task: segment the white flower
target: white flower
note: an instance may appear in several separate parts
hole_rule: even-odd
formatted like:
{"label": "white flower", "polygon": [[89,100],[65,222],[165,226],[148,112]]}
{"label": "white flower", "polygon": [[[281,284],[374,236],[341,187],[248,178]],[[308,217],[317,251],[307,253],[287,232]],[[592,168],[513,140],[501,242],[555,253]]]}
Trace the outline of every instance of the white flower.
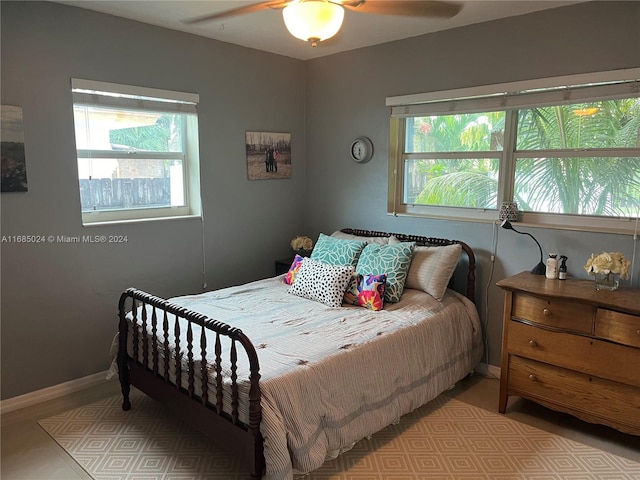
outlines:
{"label": "white flower", "polygon": [[584,268],[591,275],[598,273],[602,273],[606,274],[613,273],[620,275],[621,278],[625,279],[629,278],[629,273],[630,261],[620,252],[604,252],[598,255],[592,254],[588,260]]}
{"label": "white flower", "polygon": [[312,250],[313,246],[313,241],[307,236],[296,236],[291,240],[290,245],[293,250]]}

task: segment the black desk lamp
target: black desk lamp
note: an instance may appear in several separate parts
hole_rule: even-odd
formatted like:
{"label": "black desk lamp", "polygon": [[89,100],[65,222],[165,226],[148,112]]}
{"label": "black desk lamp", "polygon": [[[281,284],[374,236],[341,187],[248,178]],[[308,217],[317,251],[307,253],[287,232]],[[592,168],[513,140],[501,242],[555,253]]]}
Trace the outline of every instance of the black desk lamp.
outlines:
{"label": "black desk lamp", "polygon": [[534,236],[529,233],[525,232],[521,232],[515,229],[509,221],[505,219],[502,223],[501,227],[508,230],[511,230],[519,234],[523,234],[528,235],[534,240],[538,247],[540,251],[540,260],[538,264],[534,268],[530,270],[531,273],[539,275],[545,275],[546,271],[546,266],[543,261],[543,254],[542,249],[539,243]]}

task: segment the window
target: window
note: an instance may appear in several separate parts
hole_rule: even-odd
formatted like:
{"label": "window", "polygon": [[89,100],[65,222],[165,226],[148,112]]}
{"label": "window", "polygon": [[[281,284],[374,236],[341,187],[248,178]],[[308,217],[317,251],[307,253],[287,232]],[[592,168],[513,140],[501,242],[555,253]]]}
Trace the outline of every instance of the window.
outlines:
{"label": "window", "polygon": [[620,217],[633,217],[638,215],[640,196],[640,153],[639,149],[640,115],[640,98],[624,98],[620,99],[525,109],[519,110],[515,162],[514,199],[524,211],[548,213]]}
{"label": "window", "polygon": [[386,100],[392,106],[389,190],[389,213],[399,214],[495,220],[500,203],[515,200],[525,222],[561,226],[629,230],[640,212],[640,83],[635,79],[567,87],[527,88],[516,93],[475,96],[464,90],[464,97],[448,99],[435,98],[398,97]]}
{"label": "window", "polygon": [[195,107],[199,96],[191,94],[73,79],[72,87],[80,198],[83,224],[195,215],[200,215],[199,190],[198,125]]}
{"label": "window", "polygon": [[409,117],[406,121],[404,176],[405,184],[403,202],[409,204],[434,205],[443,205],[461,207],[495,209],[497,198],[498,170],[503,149],[505,112],[486,112],[469,114],[416,117]]}

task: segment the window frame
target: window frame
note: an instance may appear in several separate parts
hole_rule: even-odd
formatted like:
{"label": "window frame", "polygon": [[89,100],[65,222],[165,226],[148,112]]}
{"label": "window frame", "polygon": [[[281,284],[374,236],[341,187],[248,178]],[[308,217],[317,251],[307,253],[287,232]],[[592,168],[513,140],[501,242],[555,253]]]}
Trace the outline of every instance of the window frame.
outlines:
{"label": "window frame", "polygon": [[[547,150],[516,150],[518,109],[579,102],[591,99],[640,97],[640,68],[567,76],[420,94],[386,98],[386,105],[391,107],[389,145],[389,160],[387,213],[396,216],[409,216],[479,222],[497,222],[500,203],[512,201],[515,187],[516,162],[519,158],[544,157],[547,153],[551,158],[560,156],[569,157],[585,149]],[[469,113],[498,110],[505,111],[505,136],[503,152],[463,152],[482,155],[490,153],[500,157],[499,165],[496,209],[407,204],[403,202],[405,178],[405,161],[412,157],[428,158],[431,154],[419,153],[405,153],[404,148],[406,118],[453,113]],[[522,212],[521,223],[536,226],[585,231],[599,231],[623,233],[634,233],[639,217],[612,217],[532,212]],[[589,153],[599,157],[618,156],[635,157],[640,155],[640,145],[636,148],[590,149]],[[623,82],[631,94],[620,95],[620,88],[615,82]],[[431,156],[442,158],[442,153],[438,152]],[[452,159],[458,154],[450,154]]]}
{"label": "window frame", "polygon": [[82,148],[76,148],[76,167],[79,158],[148,159],[177,159],[182,161],[184,206],[163,206],[86,211],[79,205],[83,226],[136,222],[182,218],[196,218],[201,216],[198,134],[198,122],[196,108],[200,95],[189,93],[72,78],[71,83],[74,109],[80,105],[84,105],[115,109],[122,108],[129,110],[184,114],[184,127],[181,152],[139,152]]}

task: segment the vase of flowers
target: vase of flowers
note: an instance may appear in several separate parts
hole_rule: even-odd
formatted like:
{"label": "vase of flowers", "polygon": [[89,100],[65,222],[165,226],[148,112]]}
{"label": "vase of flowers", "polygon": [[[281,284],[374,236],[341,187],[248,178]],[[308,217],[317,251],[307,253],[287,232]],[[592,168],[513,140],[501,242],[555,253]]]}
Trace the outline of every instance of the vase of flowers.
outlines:
{"label": "vase of flowers", "polygon": [[595,282],[595,286],[597,290],[608,290],[612,291],[617,289],[619,286],[620,275],[611,272],[609,273],[599,272],[594,274]]}
{"label": "vase of flowers", "polygon": [[598,290],[616,290],[619,286],[620,279],[627,279],[629,276],[630,261],[620,252],[604,252],[598,255],[592,254],[588,260],[584,268],[590,275],[594,275],[595,281],[595,288]]}
{"label": "vase of flowers", "polygon": [[301,256],[306,257],[310,256],[313,248],[313,241],[307,236],[296,236],[291,240],[290,245],[293,250],[297,254]]}

